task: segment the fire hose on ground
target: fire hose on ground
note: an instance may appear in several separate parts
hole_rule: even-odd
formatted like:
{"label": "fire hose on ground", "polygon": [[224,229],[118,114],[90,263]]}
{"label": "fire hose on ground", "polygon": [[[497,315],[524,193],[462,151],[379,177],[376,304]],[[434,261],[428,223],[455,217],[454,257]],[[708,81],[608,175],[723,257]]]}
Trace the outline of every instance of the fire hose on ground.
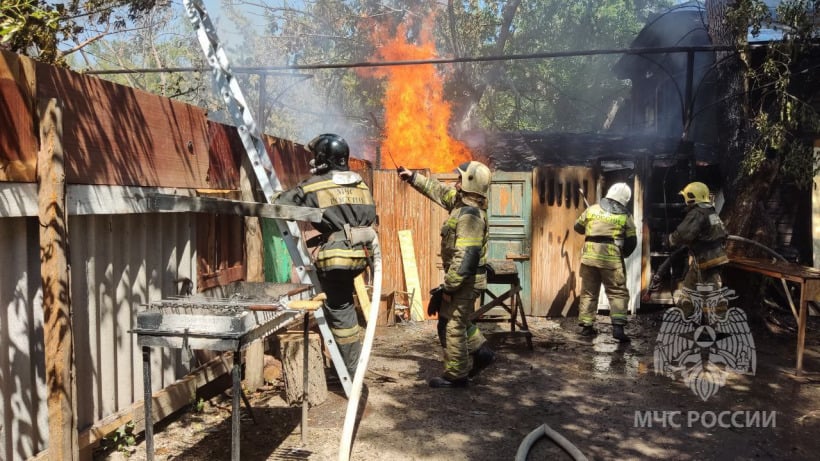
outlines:
{"label": "fire hose on ground", "polygon": [[515,461],[526,461],[530,450],[537,440],[542,437],[546,437],[550,439],[554,442],[567,453],[576,461],[587,461],[586,456],[574,445],[559,433],[552,429],[545,423],[528,434],[522,441],[516,453]]}
{"label": "fire hose on ground", "polygon": [[361,352],[355,372],[345,417],[339,451],[339,461],[348,461],[351,453],[353,436],[364,379],[373,343],[381,299],[382,265],[378,236],[374,235],[372,242],[372,268],[374,276],[373,281],[373,289],[371,299],[371,306]]}

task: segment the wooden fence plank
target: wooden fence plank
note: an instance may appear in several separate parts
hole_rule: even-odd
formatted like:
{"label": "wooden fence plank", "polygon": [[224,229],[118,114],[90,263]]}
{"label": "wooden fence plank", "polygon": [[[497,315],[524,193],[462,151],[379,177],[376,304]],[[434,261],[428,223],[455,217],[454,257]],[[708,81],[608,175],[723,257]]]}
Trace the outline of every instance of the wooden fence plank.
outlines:
{"label": "wooden fence plank", "polygon": [[402,230],[398,232],[406,284],[406,291],[412,294],[411,313],[411,320],[417,321],[421,321],[425,319],[424,311],[423,311],[420,293],[421,293],[418,272],[412,235],[409,230]]}
{"label": "wooden fence plank", "polygon": [[68,261],[68,233],[66,209],[64,159],[62,143],[62,113],[57,99],[50,99],[39,105],[41,125],[41,148],[38,158],[39,207],[40,233],[41,276],[43,288],[44,332],[48,413],[49,419],[49,444],[52,459],[75,460],[79,458],[75,412],[76,383],[73,378],[74,341],[72,335],[70,284]]}

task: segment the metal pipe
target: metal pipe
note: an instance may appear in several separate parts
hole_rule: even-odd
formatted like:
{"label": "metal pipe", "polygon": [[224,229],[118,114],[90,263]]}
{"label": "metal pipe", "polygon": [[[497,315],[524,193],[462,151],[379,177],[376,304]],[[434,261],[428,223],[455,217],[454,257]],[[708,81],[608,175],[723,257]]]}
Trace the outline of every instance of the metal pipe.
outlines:
{"label": "metal pipe", "polygon": [[309,405],[308,398],[309,374],[309,355],[310,343],[309,336],[310,314],[307,310],[304,315],[303,324],[303,392],[301,430],[301,441],[304,446],[307,442],[308,414]]}
{"label": "metal pipe", "polygon": [[144,391],[143,395],[144,399],[145,423],[146,457],[146,461],[153,461],[154,457],[153,419],[152,412],[151,368],[150,361],[150,347],[142,346],[143,369]]}
{"label": "metal pipe", "polygon": [[231,438],[232,442],[231,461],[241,461],[240,450],[240,440],[241,420],[240,415],[241,381],[241,376],[242,354],[241,350],[234,351],[234,361],[232,371],[232,381],[233,385],[232,398],[232,434]]}

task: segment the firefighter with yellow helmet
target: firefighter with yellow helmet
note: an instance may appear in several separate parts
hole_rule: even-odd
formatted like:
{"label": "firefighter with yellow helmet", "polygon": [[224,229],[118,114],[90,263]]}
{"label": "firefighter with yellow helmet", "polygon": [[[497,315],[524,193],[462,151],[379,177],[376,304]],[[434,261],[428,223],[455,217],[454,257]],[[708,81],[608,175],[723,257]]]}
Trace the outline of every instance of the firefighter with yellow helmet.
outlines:
{"label": "firefighter with yellow helmet", "polygon": [[637,245],[636,229],[632,216],[628,213],[627,205],[631,198],[631,190],[626,183],[616,183],[609,188],[607,194],[599,203],[591,205],[579,216],[574,225],[574,230],[585,236],[579,271],[582,280],[579,311],[580,336],[593,336],[597,334],[594,324],[596,318],[598,297],[602,283],[610,305],[610,317],[613,328],[612,336],[620,342],[630,341],[624,330],[627,320],[627,309],[629,294],[626,284],[626,275],[624,259],[630,255]]}
{"label": "firefighter with yellow helmet", "polygon": [[377,217],[375,203],[368,187],[359,174],[349,170],[349,145],[340,135],[325,132],[310,141],[307,147],[314,157],[310,162],[312,176],[291,189],[281,193],[275,198],[274,203],[323,209],[322,221],[312,225],[321,234],[307,241],[308,247],[318,246],[314,261],[321,287],[327,297],[324,308],[329,326],[351,377],[355,374],[361,350],[360,328],[353,298],[355,277],[364,271],[368,263],[368,254],[375,230],[373,225]]}
{"label": "firefighter with yellow helmet", "polygon": [[[723,266],[729,262],[725,247],[725,242],[728,234],[712,203],[708,186],[701,182],[692,182],[685,186],[679,193],[683,197],[687,207],[687,212],[683,220],[669,236],[669,242],[672,247],[685,246],[690,249],[690,263],[681,287],[691,290],[696,290],[697,285],[710,284],[716,289],[722,287],[721,271]],[[680,296],[678,305],[687,317],[693,315],[694,307],[690,299],[686,296]]]}
{"label": "firefighter with yellow helmet", "polygon": [[469,318],[474,312],[476,300],[487,286],[486,259],[489,232],[487,212],[491,173],[487,166],[477,161],[469,161],[458,166],[459,181],[453,187],[404,168],[398,167],[399,177],[415,189],[451,213],[441,228],[441,254],[444,271],[443,300],[438,314],[446,335],[441,341],[445,349],[444,374],[429,381],[429,386],[435,388],[467,387],[469,378],[474,376],[494,360],[494,354],[480,330]]}

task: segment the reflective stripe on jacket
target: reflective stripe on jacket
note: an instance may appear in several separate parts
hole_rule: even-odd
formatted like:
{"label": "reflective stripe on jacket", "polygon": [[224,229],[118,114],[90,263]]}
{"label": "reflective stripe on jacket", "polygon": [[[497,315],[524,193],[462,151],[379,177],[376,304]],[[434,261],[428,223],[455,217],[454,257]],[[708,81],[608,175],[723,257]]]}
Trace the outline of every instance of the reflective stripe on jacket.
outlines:
{"label": "reflective stripe on jacket", "polygon": [[581,263],[591,266],[603,268],[618,268],[623,266],[623,258],[631,254],[637,243],[635,223],[632,218],[623,207],[616,207],[609,203],[603,203],[609,199],[603,198],[601,204],[593,204],[583,212],[575,222],[574,230],[587,236],[582,250]]}
{"label": "reflective stripe on jacket", "polygon": [[459,193],[455,188],[444,184],[436,180],[416,173],[411,186],[450,212],[441,229],[441,254],[443,266],[445,272],[444,283],[445,290],[453,292],[466,281],[472,281],[476,289],[486,289],[486,257],[489,231],[485,204]]}
{"label": "reflective stripe on jacket", "polygon": [[376,218],[376,208],[371,192],[360,176],[356,172],[332,170],[326,173],[308,178],[292,189],[281,193],[273,203],[319,208],[323,210],[322,222],[312,224],[325,237],[334,236],[319,247],[314,263],[318,270],[363,270],[367,264],[367,247],[362,244],[352,244],[349,240],[336,238],[338,232],[344,230],[346,224],[352,227],[372,226]]}

